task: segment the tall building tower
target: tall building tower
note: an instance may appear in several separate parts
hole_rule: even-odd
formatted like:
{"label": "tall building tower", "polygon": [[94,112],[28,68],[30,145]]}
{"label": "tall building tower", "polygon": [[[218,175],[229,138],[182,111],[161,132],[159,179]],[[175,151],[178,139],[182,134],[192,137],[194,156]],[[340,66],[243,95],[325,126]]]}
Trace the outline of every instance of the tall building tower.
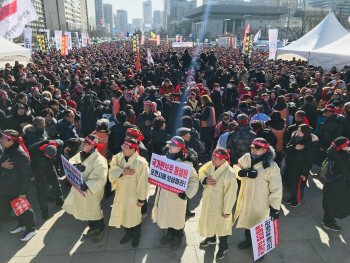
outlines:
{"label": "tall building tower", "polygon": [[152,1],[148,0],[143,2],[143,21],[142,26],[143,24],[143,30],[144,32],[148,32],[151,30],[152,26]]}
{"label": "tall building tower", "polygon": [[96,23],[97,27],[98,25],[102,25],[104,23],[103,18],[104,20],[103,7],[103,0],[95,0],[95,11]]}
{"label": "tall building tower", "polygon": [[153,28],[155,28],[160,27],[162,24],[162,12],[159,10],[155,10],[153,13],[153,26],[152,24]]}
{"label": "tall building tower", "polygon": [[112,4],[103,4],[104,21],[104,23],[109,24],[110,26],[110,30],[112,30],[114,26],[112,25],[114,24],[113,19]]}
{"label": "tall building tower", "polygon": [[127,11],[125,10],[117,10],[117,15],[121,16],[120,17],[120,29],[117,28],[119,33],[120,32],[126,34],[128,31],[128,20]]}
{"label": "tall building tower", "polygon": [[82,32],[90,32],[96,30],[96,24],[95,5],[94,0],[80,0],[81,22],[82,20]]}

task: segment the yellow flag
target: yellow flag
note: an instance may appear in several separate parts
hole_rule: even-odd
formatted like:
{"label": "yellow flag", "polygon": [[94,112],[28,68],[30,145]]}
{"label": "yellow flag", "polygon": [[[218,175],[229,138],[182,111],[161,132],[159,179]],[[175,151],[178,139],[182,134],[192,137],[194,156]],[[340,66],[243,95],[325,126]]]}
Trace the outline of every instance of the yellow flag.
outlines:
{"label": "yellow flag", "polygon": [[150,33],[152,38],[156,38],[156,35],[151,31]]}

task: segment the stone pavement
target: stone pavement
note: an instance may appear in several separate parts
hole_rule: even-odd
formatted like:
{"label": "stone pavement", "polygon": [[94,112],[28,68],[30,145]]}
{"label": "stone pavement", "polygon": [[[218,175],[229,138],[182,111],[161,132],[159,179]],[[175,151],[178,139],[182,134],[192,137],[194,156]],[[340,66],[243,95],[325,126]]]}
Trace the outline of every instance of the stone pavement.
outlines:
{"label": "stone pavement", "polygon": [[[199,248],[199,244],[203,239],[197,233],[199,215],[201,208],[200,201],[203,187],[190,202],[190,208],[196,212],[196,216],[187,220],[185,228],[185,237],[180,248],[174,251],[167,247],[160,245],[159,240],[166,233],[151,221],[151,211],[154,203],[155,189],[151,187],[148,215],[142,223],[142,233],[139,246],[136,250],[131,247],[131,241],[123,246],[119,243],[125,232],[121,229],[107,227],[102,241],[96,245],[91,239],[82,239],[82,234],[87,227],[87,223],[76,220],[70,215],[55,207],[54,203],[50,203],[49,211],[52,218],[45,222],[41,219],[41,212],[39,208],[34,187],[32,187],[29,199],[35,211],[38,234],[27,243],[20,242],[21,234],[13,235],[8,233],[16,225],[16,221],[7,223],[4,227],[4,231],[0,235],[0,262],[20,263],[35,262],[45,263],[110,262],[141,262],[162,263],[181,262],[194,263],[198,262],[203,263],[215,262],[215,255],[218,247],[210,246],[204,249]],[[308,186],[305,190],[305,195],[301,205],[294,209],[283,202],[280,219],[280,245],[264,257],[263,262],[268,263],[282,262],[287,263],[298,263],[302,262],[313,263],[345,263],[350,261],[350,218],[337,221],[342,228],[341,232],[336,232],[324,230],[321,225],[323,213],[322,204],[322,182],[309,177]],[[229,248],[226,257],[218,262],[253,262],[252,252],[251,248],[244,250],[238,249],[237,244],[244,239],[244,230],[233,227],[233,236],[228,238]],[[106,224],[108,224],[113,197],[102,201]],[[290,196],[285,189],[283,201]]]}

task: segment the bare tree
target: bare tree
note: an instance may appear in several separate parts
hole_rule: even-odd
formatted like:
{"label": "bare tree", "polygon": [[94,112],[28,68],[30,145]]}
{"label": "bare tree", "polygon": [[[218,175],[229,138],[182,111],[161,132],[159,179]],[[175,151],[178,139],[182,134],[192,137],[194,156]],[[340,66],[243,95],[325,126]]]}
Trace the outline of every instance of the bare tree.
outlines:
{"label": "bare tree", "polygon": [[330,2],[330,6],[332,11],[335,15],[341,24],[345,27],[349,28],[348,18],[350,14],[348,9],[350,8],[350,4],[349,0],[331,0]]}

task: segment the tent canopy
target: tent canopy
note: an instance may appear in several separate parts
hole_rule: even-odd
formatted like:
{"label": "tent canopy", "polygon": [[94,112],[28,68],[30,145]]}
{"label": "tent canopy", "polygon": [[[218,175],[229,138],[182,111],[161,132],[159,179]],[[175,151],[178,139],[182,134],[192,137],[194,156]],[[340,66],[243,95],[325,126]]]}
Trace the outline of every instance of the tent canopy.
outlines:
{"label": "tent canopy", "polygon": [[328,70],[335,66],[338,70],[342,69],[346,65],[350,65],[350,33],[344,37],[322,48],[315,50],[311,52],[309,60],[309,64],[314,65],[321,65],[324,70]]}
{"label": "tent canopy", "polygon": [[289,45],[285,47],[281,48],[277,50],[277,57],[283,59],[284,59],[283,54],[293,53],[298,55],[308,60],[311,51],[322,48],[343,37],[348,34],[347,30],[341,25],[333,13],[331,12],[317,26],[308,33],[301,38]]}
{"label": "tent canopy", "polygon": [[24,63],[29,62],[31,57],[31,53],[30,49],[25,48],[8,40],[4,38],[0,38],[0,48],[1,46],[0,53],[0,66],[4,66],[7,62],[8,63],[14,64],[16,60],[20,62],[20,63]]}

